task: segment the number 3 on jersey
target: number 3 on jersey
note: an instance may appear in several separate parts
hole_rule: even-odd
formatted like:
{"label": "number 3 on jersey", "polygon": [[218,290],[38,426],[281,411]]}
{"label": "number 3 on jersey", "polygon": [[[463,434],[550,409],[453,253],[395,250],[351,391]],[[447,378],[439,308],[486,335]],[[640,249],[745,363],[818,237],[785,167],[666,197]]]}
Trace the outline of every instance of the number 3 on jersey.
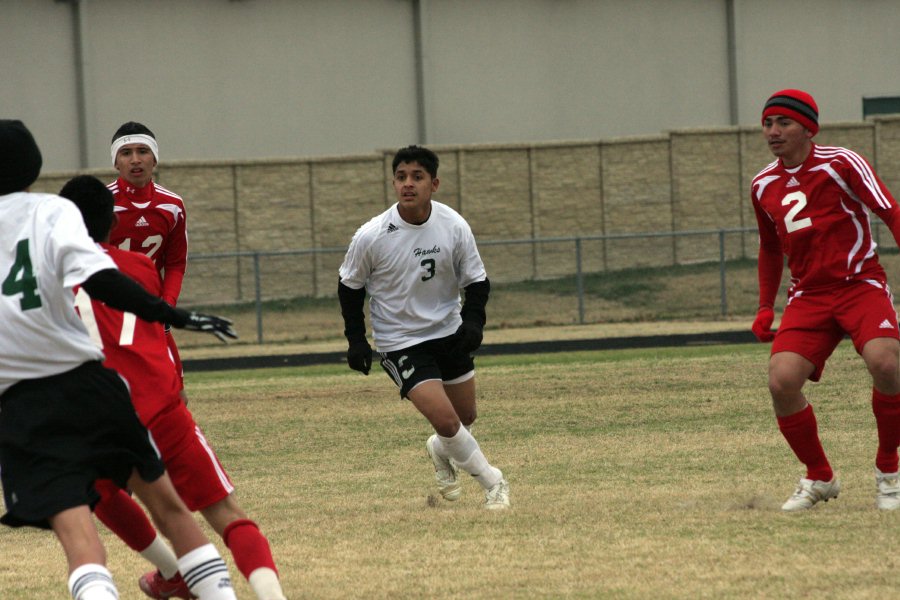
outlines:
{"label": "number 3 on jersey", "polygon": [[17,242],[15,260],[0,289],[3,295],[10,296],[21,294],[20,303],[21,310],[25,311],[43,306],[37,290],[37,280],[34,275],[30,256],[28,239],[24,239]]}
{"label": "number 3 on jersey", "polygon": [[420,266],[424,267],[427,274],[421,277],[421,281],[426,281],[434,277],[436,272],[436,262],[432,259],[426,259],[420,262]]}
{"label": "number 3 on jersey", "polygon": [[786,195],[782,200],[782,206],[794,205],[788,211],[784,218],[786,229],[788,233],[803,229],[811,226],[811,220],[809,217],[797,219],[797,214],[807,206],[807,199],[805,194],[799,190]]}

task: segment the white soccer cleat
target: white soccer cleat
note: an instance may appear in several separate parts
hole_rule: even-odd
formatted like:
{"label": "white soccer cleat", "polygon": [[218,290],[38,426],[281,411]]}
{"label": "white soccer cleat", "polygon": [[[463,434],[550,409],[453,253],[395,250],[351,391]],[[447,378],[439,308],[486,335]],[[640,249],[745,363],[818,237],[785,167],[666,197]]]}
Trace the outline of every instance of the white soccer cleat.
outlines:
{"label": "white soccer cleat", "polygon": [[884,510],[895,510],[900,508],[900,477],[897,472],[891,473],[883,473],[876,467],[876,485],[877,489],[876,504],[879,509]]}
{"label": "white soccer cleat", "polygon": [[426,449],[428,454],[432,461],[435,471],[435,478],[437,482],[440,493],[445,500],[452,501],[458,500],[461,494],[461,489],[458,477],[458,471],[455,465],[452,464],[450,460],[441,457],[433,450],[433,444],[436,439],[436,435],[432,434],[426,441]]}
{"label": "white soccer cleat", "polygon": [[509,489],[509,484],[505,479],[501,479],[499,482],[485,492],[485,508],[489,510],[504,510],[510,508]]}
{"label": "white soccer cleat", "polygon": [[804,478],[800,479],[797,489],[793,494],[782,506],[782,510],[788,512],[806,510],[811,508],[820,501],[827,501],[838,496],[841,487],[838,479],[835,477],[830,481],[815,481]]}

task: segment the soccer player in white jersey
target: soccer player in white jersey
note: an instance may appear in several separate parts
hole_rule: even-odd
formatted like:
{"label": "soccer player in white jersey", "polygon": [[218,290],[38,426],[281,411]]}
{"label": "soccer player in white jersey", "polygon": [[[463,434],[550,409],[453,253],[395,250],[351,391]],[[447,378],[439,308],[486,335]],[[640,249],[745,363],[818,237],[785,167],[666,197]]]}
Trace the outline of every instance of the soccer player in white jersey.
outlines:
{"label": "soccer player in white jersey", "polygon": [[[900,481],[898,477],[898,446],[900,442],[900,345],[896,312],[872,234],[870,215],[874,214],[887,225],[895,241],[900,245],[900,207],[863,157],[847,148],[816,145],[812,140],[818,131],[818,107],[811,95],[798,89],[786,89],[774,93],[765,104],[762,115],[762,134],[776,159],[752,179],[751,197],[759,228],[759,309],[751,330],[761,342],[773,341],[769,363],[769,388],[779,429],[806,471],[793,494],[781,508],[786,511],[804,510],[837,496],[841,488],[821,444],[815,414],[802,389],[807,380],[819,381],[826,361],[846,333],[850,337],[873,380],[871,404],[876,423],[878,442],[874,459],[877,508],[885,510],[900,509]],[[784,254],[792,277],[786,305],[777,332],[770,329],[774,319],[773,305],[782,277]]]}
{"label": "soccer player in white jersey", "polygon": [[0,320],[4,331],[0,339],[0,468],[6,511],[0,520],[5,525],[52,529],[63,547],[69,567],[68,587],[74,600],[116,600],[119,594],[105,565],[106,555],[89,510],[98,497],[92,482],[105,477],[135,491],[178,554],[178,566],[193,593],[205,600],[235,599],[226,564],[178,497],[144,427],[139,422],[123,379],[100,363],[104,358],[75,313],[73,287],[80,284],[91,296],[146,320],[235,338],[229,320],[175,309],[116,270],[115,264],[88,235],[78,209],[70,201],[52,194],[33,194],[26,191],[39,175],[42,159],[35,139],[20,120],[0,120]]}
{"label": "soccer player in white jersey", "polygon": [[[470,227],[455,210],[432,199],[439,186],[437,155],[424,147],[410,146],[399,150],[392,161],[393,187],[398,201],[387,210],[361,226],[353,237],[340,270],[338,293],[349,346],[347,356],[349,367],[368,375],[372,360],[372,349],[366,338],[364,300],[368,291],[374,343],[381,357],[381,365],[399,388],[401,398],[407,398],[436,431],[425,441],[441,495],[445,500],[456,501],[461,494],[457,468],[471,474],[485,491],[485,507],[492,510],[509,508],[509,486],[501,471],[489,463],[469,430],[476,417],[475,371],[472,353],[481,345],[490,285]],[[465,300],[460,308],[460,288],[465,291]]]}

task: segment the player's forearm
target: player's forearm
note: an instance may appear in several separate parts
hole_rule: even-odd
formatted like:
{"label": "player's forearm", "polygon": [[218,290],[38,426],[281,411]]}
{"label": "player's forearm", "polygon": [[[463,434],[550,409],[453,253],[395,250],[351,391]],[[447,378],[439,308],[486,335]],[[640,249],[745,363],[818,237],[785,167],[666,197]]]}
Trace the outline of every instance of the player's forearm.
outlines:
{"label": "player's forearm", "polygon": [[891,233],[899,249],[900,247],[900,207],[894,205],[892,209],[878,213],[877,214],[887,226]]}
{"label": "player's forearm", "polygon": [[96,273],[81,284],[84,290],[93,298],[101,301],[115,309],[135,314],[140,319],[151,322],[167,323],[182,327],[184,319],[180,312],[176,310],[162,299],[147,292],[136,282],[116,269],[105,269]]}
{"label": "player's forearm", "polygon": [[461,310],[461,318],[465,321],[477,322],[482,328],[486,322],[486,312],[485,308],[489,298],[490,290],[490,282],[486,277],[484,280],[472,283],[464,288],[465,298]]}
{"label": "player's forearm", "polygon": [[171,272],[167,267],[162,284],[162,298],[168,303],[175,307],[183,285],[184,271],[172,270]]}
{"label": "player's forearm", "polygon": [[773,307],[781,281],[784,263],[782,254],[780,250],[775,250],[764,245],[761,245],[758,259],[759,307]]}
{"label": "player's forearm", "polygon": [[345,337],[350,341],[361,339],[365,339],[366,334],[364,310],[364,304],[366,292],[365,287],[358,289],[353,289],[345,285],[339,281],[338,290],[338,296],[341,308],[342,315],[345,327],[344,332]]}

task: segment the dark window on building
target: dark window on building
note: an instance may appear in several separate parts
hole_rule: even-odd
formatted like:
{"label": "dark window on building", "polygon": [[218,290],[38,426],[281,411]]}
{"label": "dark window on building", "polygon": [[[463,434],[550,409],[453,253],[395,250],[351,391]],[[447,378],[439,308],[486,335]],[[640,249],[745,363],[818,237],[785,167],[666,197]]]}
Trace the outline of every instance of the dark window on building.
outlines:
{"label": "dark window on building", "polygon": [[884,114],[889,114],[900,113],[900,96],[883,96],[879,97],[863,97],[863,118],[873,115]]}

